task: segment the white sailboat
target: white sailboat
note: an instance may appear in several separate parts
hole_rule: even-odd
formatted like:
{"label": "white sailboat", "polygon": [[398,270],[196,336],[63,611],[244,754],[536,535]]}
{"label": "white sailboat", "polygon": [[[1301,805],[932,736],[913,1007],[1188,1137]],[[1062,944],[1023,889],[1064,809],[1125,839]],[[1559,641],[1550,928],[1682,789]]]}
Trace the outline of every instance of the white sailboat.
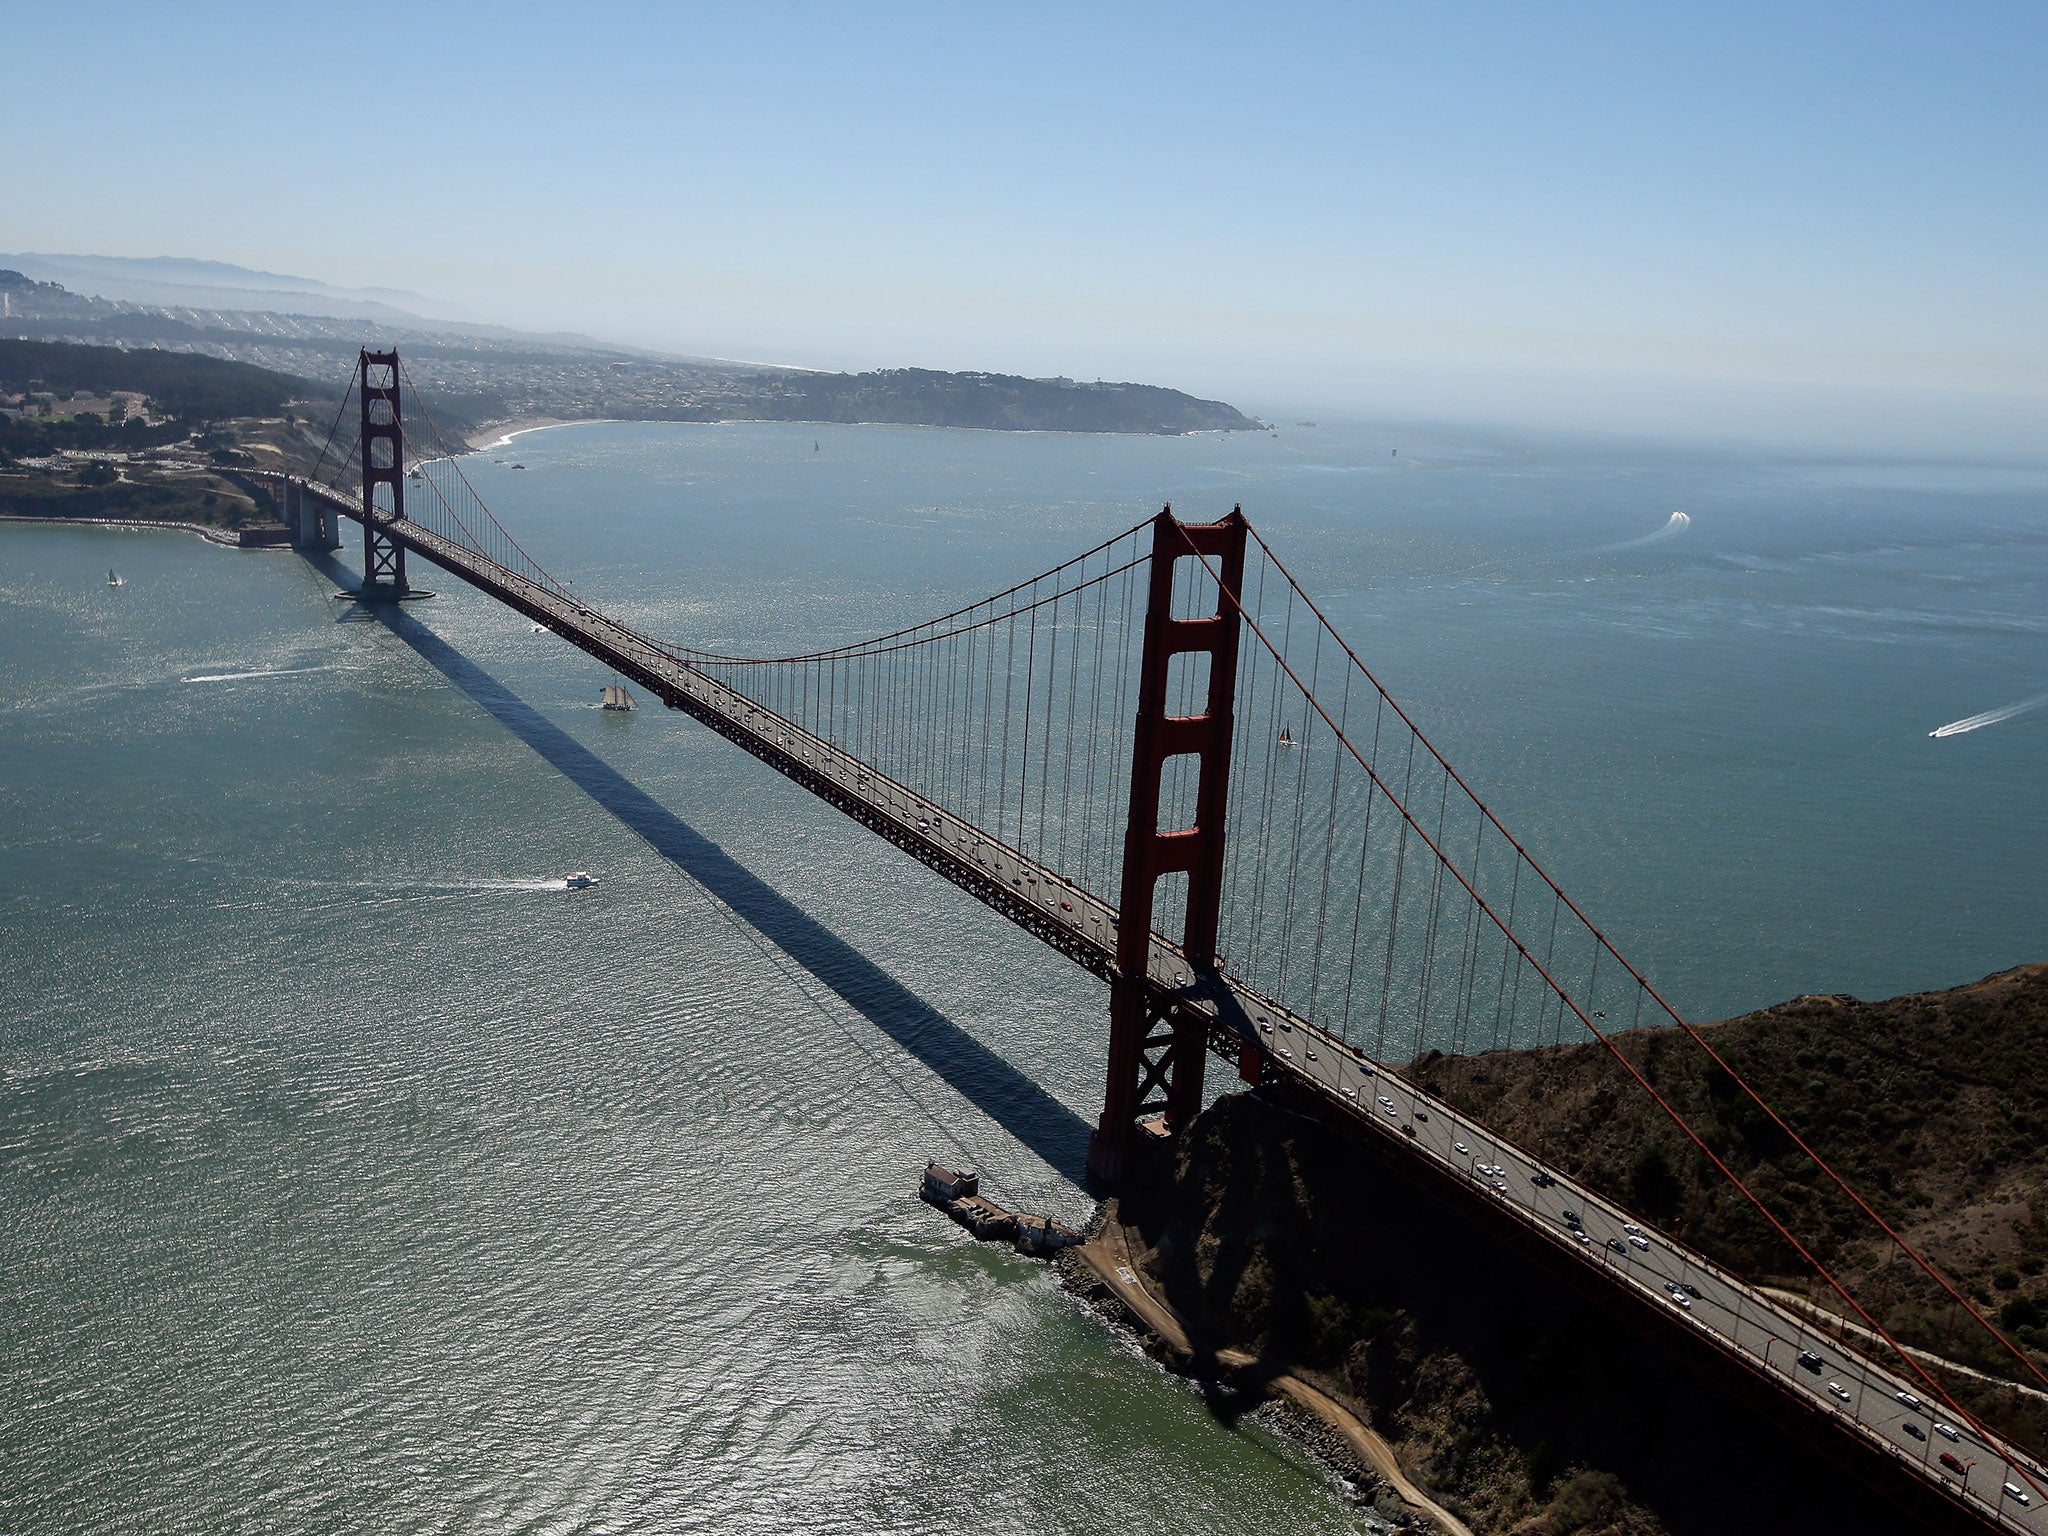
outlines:
{"label": "white sailboat", "polygon": [[108,574],[108,585],[111,587],[118,587],[124,584],[123,580],[118,575],[111,567]]}
{"label": "white sailboat", "polygon": [[603,699],[602,708],[606,711],[632,711],[636,707],[631,697],[623,685],[607,685],[603,690]]}

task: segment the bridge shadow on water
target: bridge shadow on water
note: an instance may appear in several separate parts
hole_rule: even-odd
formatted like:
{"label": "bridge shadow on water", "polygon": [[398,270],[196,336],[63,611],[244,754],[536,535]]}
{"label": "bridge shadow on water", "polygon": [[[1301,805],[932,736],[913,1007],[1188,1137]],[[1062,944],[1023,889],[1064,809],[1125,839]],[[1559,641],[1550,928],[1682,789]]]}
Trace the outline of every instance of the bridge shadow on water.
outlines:
{"label": "bridge shadow on water", "polygon": [[[803,969],[1062,1175],[1078,1184],[1084,1180],[1090,1126],[1082,1117],[744,866],[398,605],[349,605],[341,622],[381,622],[425,660],[654,851],[703,887]],[[328,557],[314,555],[310,563],[344,588],[356,584],[354,573]]]}

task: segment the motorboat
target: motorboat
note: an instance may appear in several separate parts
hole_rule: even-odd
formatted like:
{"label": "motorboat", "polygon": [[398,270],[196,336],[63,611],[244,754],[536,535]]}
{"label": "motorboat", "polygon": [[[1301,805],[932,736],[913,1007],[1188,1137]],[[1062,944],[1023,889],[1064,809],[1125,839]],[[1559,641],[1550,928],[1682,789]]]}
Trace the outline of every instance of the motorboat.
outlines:
{"label": "motorboat", "polygon": [[596,878],[587,871],[580,871],[572,873],[565,877],[564,884],[567,889],[581,889],[593,887],[597,882]]}

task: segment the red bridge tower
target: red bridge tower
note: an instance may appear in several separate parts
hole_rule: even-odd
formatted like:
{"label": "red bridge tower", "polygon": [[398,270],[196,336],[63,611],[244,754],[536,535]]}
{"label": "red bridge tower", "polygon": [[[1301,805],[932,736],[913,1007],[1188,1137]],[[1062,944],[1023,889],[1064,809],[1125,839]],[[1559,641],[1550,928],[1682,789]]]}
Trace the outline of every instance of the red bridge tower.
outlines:
{"label": "red bridge tower", "polygon": [[[1206,1020],[1177,1004],[1189,989],[1150,975],[1154,903],[1159,878],[1178,872],[1187,875],[1183,944],[1196,988],[1215,967],[1241,618],[1239,608],[1248,526],[1239,509],[1215,524],[1182,524],[1167,507],[1155,519],[1122,877],[1116,978],[1111,987],[1111,1033],[1105,1106],[1090,1146],[1090,1173],[1108,1184],[1119,1180],[1142,1122],[1159,1115],[1167,1132],[1184,1127],[1201,1108],[1207,1029]],[[1199,760],[1194,825],[1160,829],[1162,775],[1168,760],[1186,754]],[[1172,659],[1189,654],[1208,657],[1207,698],[1202,713],[1182,717],[1167,714]],[[1178,561],[1203,555],[1218,579],[1200,576],[1196,589],[1218,586],[1214,613],[1175,619],[1172,604]]]}

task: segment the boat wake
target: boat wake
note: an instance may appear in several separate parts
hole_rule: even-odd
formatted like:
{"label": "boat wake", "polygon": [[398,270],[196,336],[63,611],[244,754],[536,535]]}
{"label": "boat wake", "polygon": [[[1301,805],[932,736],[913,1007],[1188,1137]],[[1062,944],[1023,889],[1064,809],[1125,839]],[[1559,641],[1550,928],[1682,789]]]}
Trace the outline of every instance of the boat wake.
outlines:
{"label": "boat wake", "polygon": [[1946,724],[1928,733],[1931,738],[1939,739],[1963,734],[2001,723],[2048,704],[2048,691],[2030,698]]}
{"label": "boat wake", "polygon": [[1689,515],[1681,511],[1674,511],[1666,523],[1649,534],[1617,543],[1601,546],[1589,552],[1598,554],[1611,553],[1646,547],[1666,542],[1686,532],[1692,522]]}
{"label": "boat wake", "polygon": [[180,680],[186,683],[206,683],[308,674],[342,669],[337,664],[324,664],[314,666],[280,669],[266,669],[187,676]]}

